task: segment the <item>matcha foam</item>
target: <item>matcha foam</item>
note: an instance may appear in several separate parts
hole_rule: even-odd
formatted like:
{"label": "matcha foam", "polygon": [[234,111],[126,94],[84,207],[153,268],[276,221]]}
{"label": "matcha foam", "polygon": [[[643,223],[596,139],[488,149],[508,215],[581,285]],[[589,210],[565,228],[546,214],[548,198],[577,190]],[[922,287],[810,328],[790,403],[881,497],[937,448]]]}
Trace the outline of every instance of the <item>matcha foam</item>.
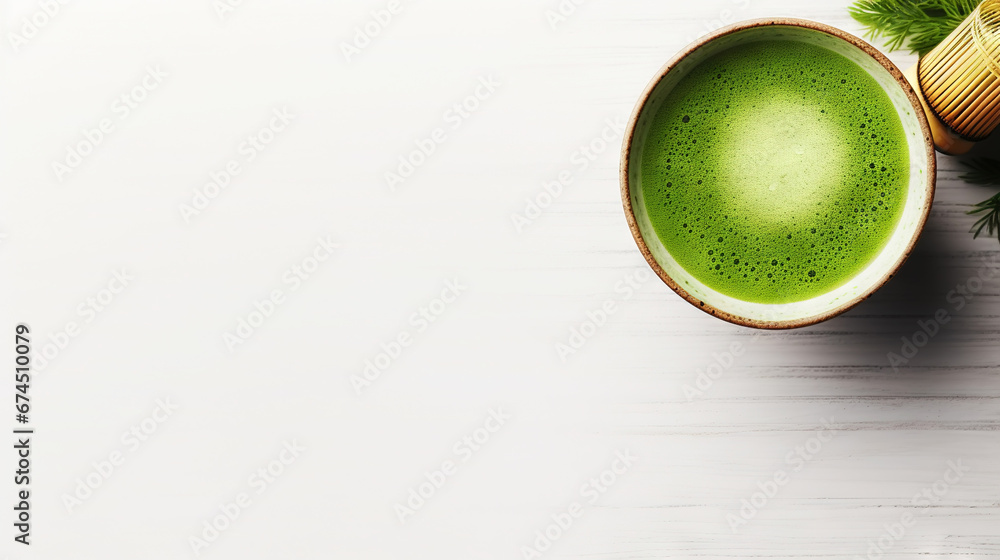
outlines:
{"label": "matcha foam", "polygon": [[713,289],[741,300],[760,303],[787,303],[809,299],[838,288],[872,262],[892,235],[905,203],[909,176],[909,151],[902,124],[888,96],[867,72],[841,55],[824,48],[800,42],[779,40],[748,43],[705,59],[677,84],[657,110],[642,152],[640,167],[646,209],[660,240],[684,269]]}

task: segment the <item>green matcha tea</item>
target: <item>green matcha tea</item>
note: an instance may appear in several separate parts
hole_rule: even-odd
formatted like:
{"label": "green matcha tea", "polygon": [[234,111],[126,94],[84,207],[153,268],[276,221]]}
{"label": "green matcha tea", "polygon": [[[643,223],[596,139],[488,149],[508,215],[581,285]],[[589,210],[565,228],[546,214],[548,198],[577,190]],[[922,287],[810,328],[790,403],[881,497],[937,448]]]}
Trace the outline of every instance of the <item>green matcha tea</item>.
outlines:
{"label": "green matcha tea", "polygon": [[909,176],[908,146],[901,122],[888,96],[868,73],[845,57],[821,47],[794,41],[771,40],[745,44],[707,58],[682,79],[657,109],[641,155],[642,190],[650,220],[661,241],[683,268],[706,285],[733,298],[756,303],[784,303],[807,300],[841,286],[871,263],[888,241],[899,220],[906,199]]}

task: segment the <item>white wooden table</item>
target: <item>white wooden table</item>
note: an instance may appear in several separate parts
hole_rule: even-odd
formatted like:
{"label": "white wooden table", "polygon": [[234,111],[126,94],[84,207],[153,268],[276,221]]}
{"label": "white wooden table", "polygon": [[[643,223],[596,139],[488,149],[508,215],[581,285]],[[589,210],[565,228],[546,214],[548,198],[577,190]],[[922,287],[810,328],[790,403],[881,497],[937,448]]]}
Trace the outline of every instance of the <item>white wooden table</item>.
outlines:
{"label": "white wooden table", "polygon": [[[15,543],[8,509],[8,558],[335,558],[460,559],[979,558],[1000,558],[1000,276],[981,283],[969,279],[1000,266],[996,239],[972,240],[967,208],[995,191],[961,183],[957,160],[940,156],[938,193],[926,232],[900,275],[870,300],[837,320],[789,333],[758,333],[708,317],[650,278],[625,224],[617,185],[619,126],[650,76],[683,45],[718,22],[778,15],[815,19],[860,34],[844,2],[589,0],[552,28],[545,13],[559,2],[452,0],[333,2],[247,0],[220,17],[215,0],[72,2],[46,18],[35,1],[0,3],[6,31],[21,34],[24,16],[46,22],[30,37],[0,49],[0,218],[4,329],[28,323],[36,352],[32,395],[32,546]],[[893,368],[888,357],[938,312],[950,318],[904,366]],[[960,307],[953,290],[961,285],[979,289]],[[573,352],[558,353],[576,328],[584,331]],[[547,207],[519,222],[529,198]],[[889,56],[904,69],[916,59],[896,52]],[[9,447],[2,464],[14,472],[15,454]]]}

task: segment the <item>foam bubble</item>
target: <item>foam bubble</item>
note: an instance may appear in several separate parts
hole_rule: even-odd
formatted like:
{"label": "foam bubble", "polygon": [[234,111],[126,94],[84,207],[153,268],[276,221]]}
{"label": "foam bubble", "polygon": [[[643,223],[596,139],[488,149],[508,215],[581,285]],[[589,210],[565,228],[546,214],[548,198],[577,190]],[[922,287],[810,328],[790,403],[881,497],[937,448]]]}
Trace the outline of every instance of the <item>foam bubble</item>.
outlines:
{"label": "foam bubble", "polygon": [[718,149],[731,154],[720,162],[718,188],[724,193],[734,210],[756,212],[778,222],[787,223],[802,217],[818,204],[831,197],[838,197],[842,188],[842,176],[849,172],[850,161],[846,139],[834,120],[823,112],[823,106],[815,100],[803,101],[787,94],[771,98],[732,114],[733,126],[716,139]]}

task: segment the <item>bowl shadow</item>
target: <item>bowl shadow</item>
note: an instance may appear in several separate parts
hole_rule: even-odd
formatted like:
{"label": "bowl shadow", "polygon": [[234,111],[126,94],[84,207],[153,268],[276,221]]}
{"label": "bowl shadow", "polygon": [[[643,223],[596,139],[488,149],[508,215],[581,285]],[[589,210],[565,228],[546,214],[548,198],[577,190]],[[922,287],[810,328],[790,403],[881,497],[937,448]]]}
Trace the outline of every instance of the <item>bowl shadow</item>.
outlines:
{"label": "bowl shadow", "polygon": [[[932,238],[933,232],[946,230],[943,223],[947,215],[932,212],[925,226],[924,232],[907,260],[887,283],[870,297],[843,315],[806,329],[813,335],[838,336],[848,339],[843,342],[850,351],[851,362],[890,367],[888,356],[890,352],[900,353],[906,339],[912,339],[915,333],[922,332],[921,322],[927,323],[943,310],[951,315],[953,308],[948,299],[948,294],[958,285],[968,280],[968,269],[957,268],[954,255],[963,249],[948,246],[943,237]],[[958,330],[946,326],[937,331],[932,338],[932,342],[921,348],[910,364],[935,363],[950,363],[960,357],[962,336]]]}

